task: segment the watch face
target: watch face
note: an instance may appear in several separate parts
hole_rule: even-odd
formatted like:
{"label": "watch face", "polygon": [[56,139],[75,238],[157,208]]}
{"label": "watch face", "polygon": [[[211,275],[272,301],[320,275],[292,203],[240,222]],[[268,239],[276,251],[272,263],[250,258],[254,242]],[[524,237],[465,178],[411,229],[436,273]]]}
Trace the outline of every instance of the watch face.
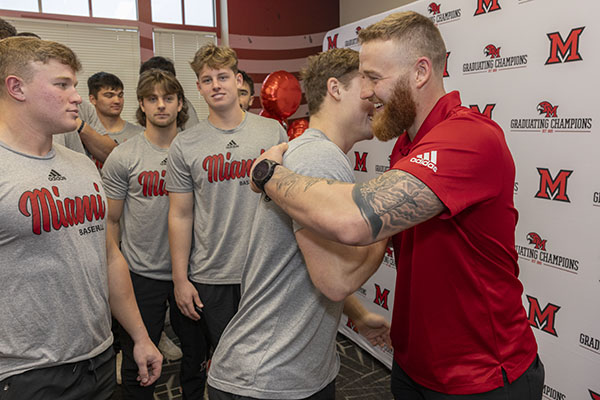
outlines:
{"label": "watch face", "polygon": [[259,181],[265,178],[266,177],[269,170],[269,164],[264,160],[263,160],[257,164],[253,172],[253,177],[254,179]]}

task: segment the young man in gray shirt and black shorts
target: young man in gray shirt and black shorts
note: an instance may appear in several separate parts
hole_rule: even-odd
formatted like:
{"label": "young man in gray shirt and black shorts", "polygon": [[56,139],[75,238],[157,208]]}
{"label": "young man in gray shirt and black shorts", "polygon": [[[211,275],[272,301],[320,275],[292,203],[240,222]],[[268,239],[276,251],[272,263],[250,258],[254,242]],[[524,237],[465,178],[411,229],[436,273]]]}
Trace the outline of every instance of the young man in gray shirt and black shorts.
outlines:
{"label": "young man in gray shirt and black shorts", "polygon": [[[181,340],[183,351],[180,379],[184,398],[189,399],[201,398],[204,391],[206,376],[204,360],[206,349],[199,323],[183,316],[175,304],[171,274],[171,261],[169,249],[167,221],[169,202],[164,180],[166,173],[168,149],[178,132],[177,128],[185,123],[187,118],[183,89],[173,74],[157,69],[151,69],[140,75],[137,91],[139,106],[137,113],[138,121],[146,128],[143,134],[132,138],[117,147],[108,157],[102,171],[103,179],[108,199],[108,232],[116,241],[120,236],[122,252],[128,262],[136,299],[145,325],[153,342],[158,345],[163,328],[168,302],[173,329]],[[126,333],[121,335],[123,354],[122,372],[123,392],[126,398],[152,399],[154,388],[137,386],[131,338]]]}
{"label": "young man in gray shirt and black shorts", "polygon": [[193,320],[202,320],[210,343],[215,348],[225,327],[238,308],[242,270],[245,264],[249,235],[259,198],[249,190],[251,165],[264,149],[287,140],[286,132],[278,122],[243,111],[239,105],[238,91],[243,81],[237,69],[237,56],[232,49],[208,44],[198,50],[191,65],[198,78],[198,88],[209,107],[209,116],[195,126],[180,133],[174,140],[169,151],[167,174],[167,188],[170,202],[169,219],[169,237],[176,302],[183,314]]}

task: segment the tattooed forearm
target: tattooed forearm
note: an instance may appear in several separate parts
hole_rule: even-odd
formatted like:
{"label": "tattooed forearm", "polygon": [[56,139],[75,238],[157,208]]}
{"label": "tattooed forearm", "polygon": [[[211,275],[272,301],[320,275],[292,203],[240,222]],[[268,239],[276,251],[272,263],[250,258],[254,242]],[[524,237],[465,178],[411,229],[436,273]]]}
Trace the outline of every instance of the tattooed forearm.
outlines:
{"label": "tattooed forearm", "polygon": [[278,168],[277,173],[272,180],[276,183],[277,191],[278,192],[282,191],[284,197],[293,197],[293,195],[299,191],[304,192],[308,191],[312,186],[320,182],[330,185],[342,182],[340,182],[330,179],[326,179],[309,177],[296,174],[286,169]]}
{"label": "tattooed forearm", "polygon": [[371,230],[373,239],[389,236],[425,221],[438,214],[443,210],[444,206],[437,197],[428,187],[415,177],[403,171],[393,170],[388,172],[375,179],[354,186],[352,194],[353,199]]}

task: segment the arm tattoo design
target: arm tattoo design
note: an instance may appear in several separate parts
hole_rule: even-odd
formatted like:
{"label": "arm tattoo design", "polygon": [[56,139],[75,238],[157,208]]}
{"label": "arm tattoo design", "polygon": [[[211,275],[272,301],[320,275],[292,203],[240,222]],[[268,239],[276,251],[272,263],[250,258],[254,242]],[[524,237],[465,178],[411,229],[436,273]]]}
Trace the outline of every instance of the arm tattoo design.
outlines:
{"label": "arm tattoo design", "polygon": [[283,190],[283,197],[293,197],[296,191],[305,192],[309,190],[312,186],[320,182],[323,182],[329,185],[335,184],[340,182],[330,179],[317,178],[300,175],[286,169],[280,168],[281,172],[281,176],[273,179],[276,183],[278,192]]}
{"label": "arm tattoo design", "polygon": [[371,230],[373,239],[377,239],[380,234],[384,237],[390,236],[425,221],[438,214],[443,210],[444,206],[434,193],[422,182],[413,176],[405,172],[397,170],[391,170],[377,178],[354,186],[352,193],[353,199]]}

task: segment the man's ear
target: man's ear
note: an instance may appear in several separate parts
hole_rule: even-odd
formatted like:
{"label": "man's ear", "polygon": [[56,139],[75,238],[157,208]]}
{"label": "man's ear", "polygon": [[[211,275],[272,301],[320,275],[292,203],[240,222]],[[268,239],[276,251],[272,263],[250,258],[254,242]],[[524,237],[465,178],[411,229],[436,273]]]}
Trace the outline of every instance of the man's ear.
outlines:
{"label": "man's ear", "polygon": [[92,105],[96,106],[97,100],[97,99],[94,95],[90,94],[89,96],[89,100]]}
{"label": "man's ear", "polygon": [[420,89],[430,80],[433,73],[433,67],[430,59],[426,57],[420,57],[415,64],[415,78],[416,88]]}
{"label": "man's ear", "polygon": [[143,103],[143,99],[138,101],[139,102],[139,106],[141,110],[141,111],[145,113],[145,111]]}
{"label": "man's ear", "polygon": [[241,89],[243,85],[243,78],[242,74],[238,72],[238,73],[235,74],[236,83],[237,89]]}
{"label": "man's ear", "polygon": [[8,94],[13,98],[18,101],[22,102],[26,100],[26,85],[23,79],[17,76],[13,75],[8,75],[5,80],[5,87]]}
{"label": "man's ear", "polygon": [[341,96],[341,83],[337,78],[331,77],[327,80],[327,91],[330,96],[337,100],[340,100]]}

